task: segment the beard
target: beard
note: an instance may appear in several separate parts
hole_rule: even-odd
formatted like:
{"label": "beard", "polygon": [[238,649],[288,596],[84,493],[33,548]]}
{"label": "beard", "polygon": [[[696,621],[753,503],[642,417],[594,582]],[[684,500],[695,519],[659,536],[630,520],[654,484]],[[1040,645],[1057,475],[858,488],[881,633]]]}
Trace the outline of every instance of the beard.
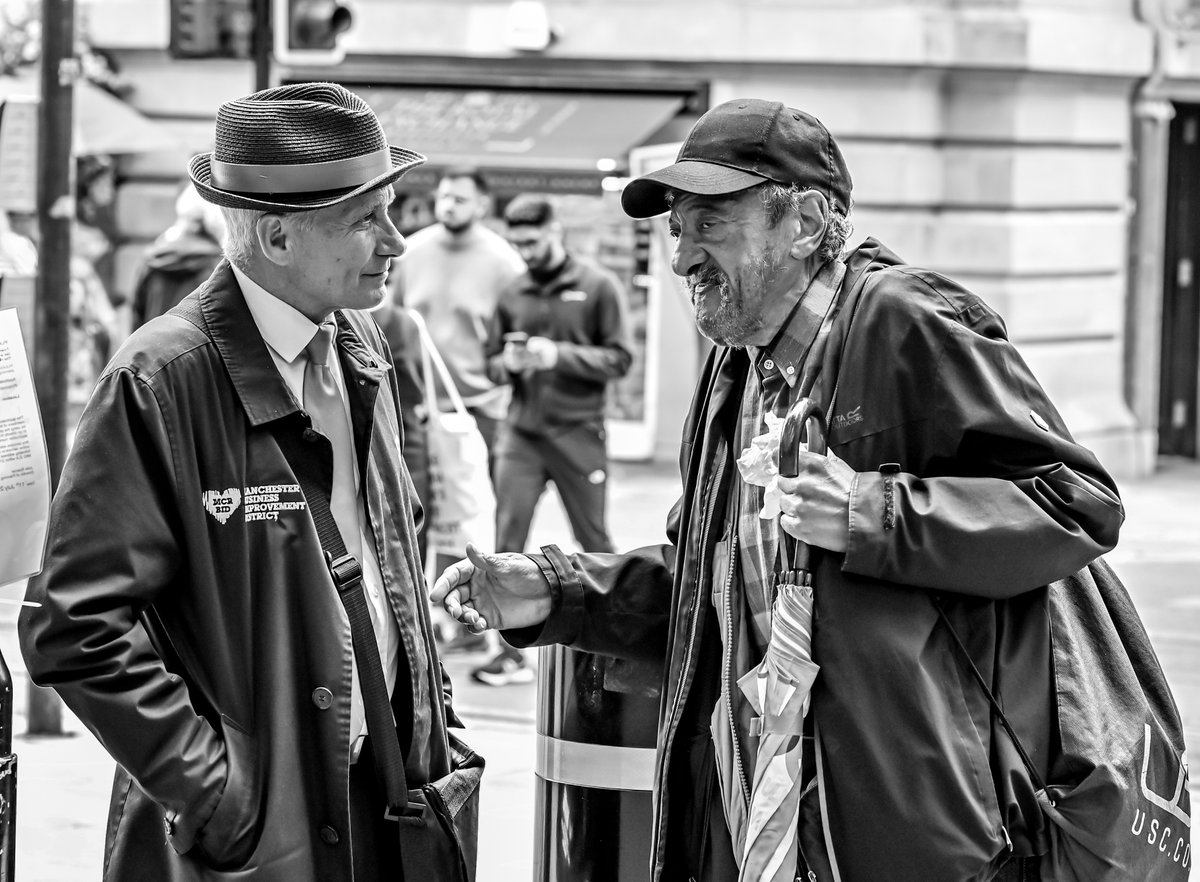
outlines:
{"label": "beard", "polygon": [[440,220],[446,230],[454,234],[462,233],[472,227],[474,219],[470,217],[461,220],[448,218]]}
{"label": "beard", "polygon": [[[761,335],[765,321],[761,307],[782,267],[782,260],[770,254],[763,254],[752,259],[747,267],[743,284],[736,286],[727,274],[711,264],[687,277],[686,282],[692,301],[697,327],[701,334],[718,345],[742,348]],[[706,303],[716,301],[716,308],[706,308]]]}

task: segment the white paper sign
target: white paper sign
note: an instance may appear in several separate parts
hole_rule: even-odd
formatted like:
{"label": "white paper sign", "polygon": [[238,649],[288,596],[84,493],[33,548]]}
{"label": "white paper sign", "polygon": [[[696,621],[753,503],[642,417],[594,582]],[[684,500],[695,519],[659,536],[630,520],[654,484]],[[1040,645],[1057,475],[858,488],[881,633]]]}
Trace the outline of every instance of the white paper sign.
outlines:
{"label": "white paper sign", "polygon": [[43,564],[51,493],[48,460],[42,424],[29,364],[15,309],[0,309],[0,585],[39,573]]}

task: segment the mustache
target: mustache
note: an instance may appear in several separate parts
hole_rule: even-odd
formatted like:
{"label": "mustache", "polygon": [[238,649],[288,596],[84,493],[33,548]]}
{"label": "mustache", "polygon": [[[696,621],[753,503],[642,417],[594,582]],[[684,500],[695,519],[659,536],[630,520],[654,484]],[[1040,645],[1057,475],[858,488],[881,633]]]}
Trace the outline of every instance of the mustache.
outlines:
{"label": "mustache", "polygon": [[729,281],[727,275],[715,266],[708,265],[686,276],[686,283],[690,293],[694,295],[697,288],[715,284],[723,288],[727,286]]}

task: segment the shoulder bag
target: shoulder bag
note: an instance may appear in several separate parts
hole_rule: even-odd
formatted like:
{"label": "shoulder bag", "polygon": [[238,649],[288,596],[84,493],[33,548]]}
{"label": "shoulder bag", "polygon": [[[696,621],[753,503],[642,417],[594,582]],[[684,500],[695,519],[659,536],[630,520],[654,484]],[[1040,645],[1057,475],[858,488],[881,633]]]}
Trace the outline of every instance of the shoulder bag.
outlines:
{"label": "shoulder bag", "polygon": [[1051,633],[1054,706],[1061,745],[1044,780],[950,621],[937,597],[934,604],[971,674],[988,699],[997,718],[1013,744],[1033,784],[1048,834],[1048,851],[1041,860],[1042,882],[1186,882],[1191,865],[1190,800],[1181,718],[1147,634],[1124,586],[1101,557],[1085,568],[1047,587],[1047,606]]}

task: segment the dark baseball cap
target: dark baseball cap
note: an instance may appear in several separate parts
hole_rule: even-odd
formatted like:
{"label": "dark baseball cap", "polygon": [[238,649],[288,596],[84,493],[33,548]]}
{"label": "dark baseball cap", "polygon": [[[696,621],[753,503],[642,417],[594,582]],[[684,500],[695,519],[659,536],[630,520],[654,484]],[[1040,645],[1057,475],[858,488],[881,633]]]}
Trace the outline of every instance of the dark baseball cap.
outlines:
{"label": "dark baseball cap", "polygon": [[647,218],[669,210],[665,198],[668,188],[706,196],[733,193],[767,181],[815,189],[823,193],[832,205],[844,213],[849,210],[852,182],[844,159],[833,137],[815,117],[777,102],[755,99],[733,99],[708,110],[693,126],[673,165],[633,180],[622,190],[622,209],[633,218]]}

